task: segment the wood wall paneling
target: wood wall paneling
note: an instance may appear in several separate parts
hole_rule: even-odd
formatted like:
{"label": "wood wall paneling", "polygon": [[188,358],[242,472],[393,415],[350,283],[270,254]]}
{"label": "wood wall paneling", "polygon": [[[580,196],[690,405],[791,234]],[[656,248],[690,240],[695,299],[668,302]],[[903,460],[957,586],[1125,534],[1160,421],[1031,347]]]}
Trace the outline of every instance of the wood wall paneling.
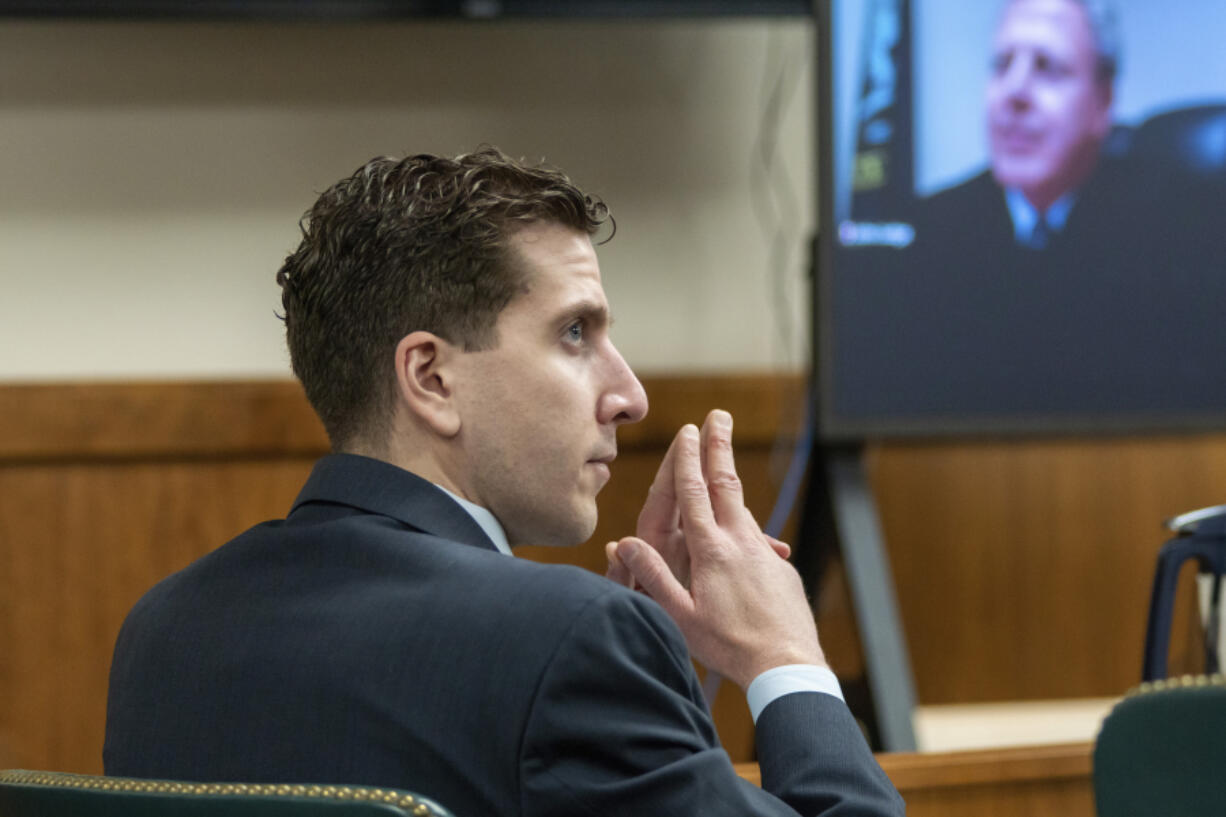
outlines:
{"label": "wood wall paneling", "polygon": [[[1112,438],[879,446],[872,454],[872,470],[921,702],[930,704],[1004,700],[1112,696],[1139,682],[1145,624],[1156,553],[1168,536],[1160,521],[1189,509],[1221,503],[1226,497],[1226,438],[1216,434],[1138,439]],[[1172,672],[1194,671],[1202,659],[1188,636],[1199,629],[1191,614],[1195,599],[1190,573],[1181,584]]]}
{"label": "wood wall paneling", "polygon": [[260,520],[285,512],[309,470],[311,459],[277,460],[54,463],[0,467],[0,547],[4,566],[0,595],[11,600],[0,630],[5,671],[0,678],[0,734],[5,734],[14,767],[100,772],[106,684],[112,646],[126,612],[150,585]]}
{"label": "wood wall paneling", "polygon": [[[128,608],[153,582],[262,519],[282,516],[326,441],[297,384],[288,382],[0,385],[0,701],[0,765],[98,772],[107,672],[113,639]],[[870,451],[870,471],[877,493],[922,703],[1118,695],[1138,680],[1144,620],[1161,518],[1226,497],[1226,435],[1164,438],[882,445]],[[624,429],[613,480],[600,497],[601,522],[593,541],[576,549],[522,549],[534,559],[575,561],[602,571],[604,541],[630,532],[662,451],[681,422],[698,422],[715,405],[730,409],[736,417],[737,456],[751,509],[765,520],[785,461],[772,448],[777,427],[794,422],[800,383],[794,376],[648,377],[652,411],[645,423]],[[818,604],[819,627],[835,670],[854,676],[860,661],[843,578],[835,571],[824,579]],[[725,688],[716,704],[717,724],[734,759],[750,759],[753,735],[741,694]],[[1195,667],[1195,620],[1180,618],[1173,670]]]}

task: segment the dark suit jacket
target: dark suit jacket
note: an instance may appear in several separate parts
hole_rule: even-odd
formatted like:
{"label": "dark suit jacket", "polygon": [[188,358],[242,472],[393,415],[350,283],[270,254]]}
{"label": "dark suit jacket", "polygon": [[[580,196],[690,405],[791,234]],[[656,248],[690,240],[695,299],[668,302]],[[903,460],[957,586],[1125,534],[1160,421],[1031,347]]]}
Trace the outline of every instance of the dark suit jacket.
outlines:
{"label": "dark suit jacket", "polygon": [[544,565],[501,555],[465,511],[436,487],[392,465],[360,457],[336,454],[320,460],[286,520],[263,523],[154,587],[131,612],[118,638],[112,667],[104,757],[107,774],[204,780],[352,783],[406,788],[436,799],[463,817],[491,815],[693,815],[902,814],[901,800],[874,760],[844,705],[818,693],[789,694],[769,705],[758,721],[758,742],[765,792],[739,779],[721,749],[680,633],[659,607],[641,595],[578,568]]}
{"label": "dark suit jacket", "polygon": [[[1226,298],[1226,232],[1219,227],[1221,189],[1142,162],[1106,158],[1079,192],[1065,225],[1040,252],[1017,245],[1004,194],[988,171],[916,203],[912,220],[917,234],[910,249],[858,252],[844,277],[847,293],[834,292],[840,317],[840,357],[857,363],[842,374],[839,391],[864,402],[843,407],[850,413],[887,413],[899,402],[934,417],[980,412],[1017,415],[1161,413],[1170,405],[1214,411],[1226,404],[1226,333],[1222,333],[1220,313]],[[857,383],[861,372],[885,389]]]}

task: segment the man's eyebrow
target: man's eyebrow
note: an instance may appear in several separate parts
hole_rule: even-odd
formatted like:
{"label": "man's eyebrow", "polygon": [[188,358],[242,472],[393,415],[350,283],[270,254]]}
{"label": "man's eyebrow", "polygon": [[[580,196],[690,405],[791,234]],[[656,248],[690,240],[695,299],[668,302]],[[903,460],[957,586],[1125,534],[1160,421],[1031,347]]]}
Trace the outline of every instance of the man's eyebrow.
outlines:
{"label": "man's eyebrow", "polygon": [[595,301],[582,300],[568,306],[562,312],[566,319],[579,318],[586,322],[611,326],[613,322],[613,318],[607,306]]}

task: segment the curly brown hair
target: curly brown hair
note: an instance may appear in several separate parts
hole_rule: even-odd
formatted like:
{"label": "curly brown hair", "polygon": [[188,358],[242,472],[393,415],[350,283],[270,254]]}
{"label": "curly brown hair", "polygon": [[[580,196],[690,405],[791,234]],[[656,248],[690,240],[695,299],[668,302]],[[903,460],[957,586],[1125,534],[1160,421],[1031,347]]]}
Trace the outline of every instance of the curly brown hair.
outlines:
{"label": "curly brown hair", "polygon": [[394,351],[401,337],[423,329],[470,351],[497,346],[496,321],[501,311],[526,285],[528,272],[511,261],[507,240],[520,228],[534,222],[557,223],[592,235],[610,218],[604,202],[583,193],[558,169],[516,161],[495,148],[486,147],[453,159],[422,154],[403,159],[375,158],[325,191],[301,220],[302,242],[277,271],[292,367],[326,429],[334,450],[344,450],[358,440],[385,440],[394,404]]}

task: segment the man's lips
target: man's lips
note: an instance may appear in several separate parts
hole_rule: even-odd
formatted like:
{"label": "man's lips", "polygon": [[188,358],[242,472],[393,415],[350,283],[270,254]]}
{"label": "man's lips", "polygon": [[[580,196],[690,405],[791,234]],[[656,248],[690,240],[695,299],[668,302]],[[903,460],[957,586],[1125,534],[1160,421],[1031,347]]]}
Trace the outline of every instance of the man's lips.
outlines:
{"label": "man's lips", "polygon": [[1041,133],[1031,128],[1015,124],[1004,124],[993,127],[993,140],[995,147],[1008,153],[1023,154],[1033,152],[1041,143]]}
{"label": "man's lips", "polygon": [[616,457],[616,452],[592,458],[587,461],[587,465],[594,466],[602,475],[606,481],[609,477],[611,472],[609,466]]}

